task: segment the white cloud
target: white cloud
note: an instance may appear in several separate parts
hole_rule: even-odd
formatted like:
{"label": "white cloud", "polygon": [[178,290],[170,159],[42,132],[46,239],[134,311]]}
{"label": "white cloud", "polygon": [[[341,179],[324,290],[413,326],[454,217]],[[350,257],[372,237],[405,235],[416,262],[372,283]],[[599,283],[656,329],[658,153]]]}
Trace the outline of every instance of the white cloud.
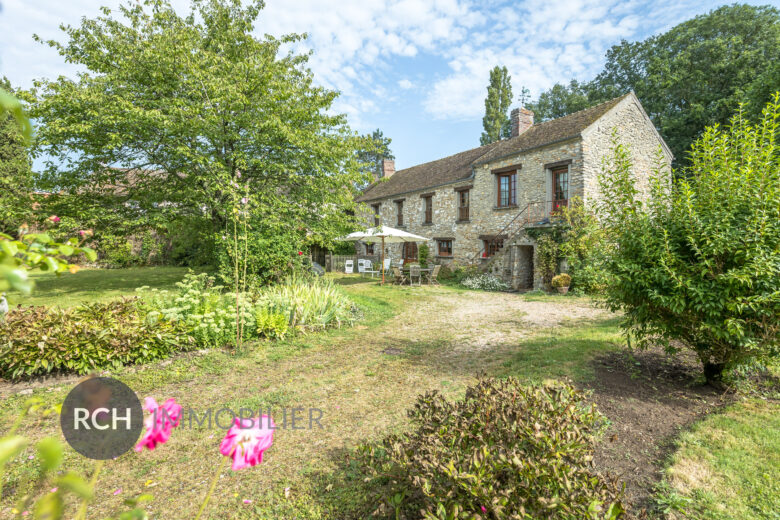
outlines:
{"label": "white cloud", "polygon": [[425,110],[435,118],[468,120],[480,117],[484,110],[484,99],[490,70],[494,65],[506,66],[510,73],[515,94],[519,93],[521,86],[528,87],[534,96],[555,82],[574,77],[582,79],[594,73],[602,64],[605,51],[622,38],[630,38],[637,30],[639,19],[635,13],[622,12],[616,15],[612,8],[621,5],[618,0],[529,0],[523,3],[496,9],[489,13],[491,23],[473,30],[469,37],[469,43],[453,47],[444,53],[449,59],[450,72],[434,81],[423,103]]}
{"label": "white cloud", "polygon": [[[696,6],[696,0],[635,0],[300,0],[268,0],[257,24],[257,34],[269,33],[277,36],[292,32],[309,34],[308,40],[300,44],[298,50],[315,50],[309,64],[319,84],[341,91],[337,107],[347,113],[353,126],[360,127],[379,111],[388,109],[388,104],[401,102],[388,93],[399,88],[422,93],[421,106],[435,118],[452,119],[480,118],[490,68],[497,64],[508,66],[516,92],[523,84],[535,95],[552,84],[573,77],[585,79],[599,69],[606,49],[621,38],[631,38],[651,27],[661,28],[671,22],[660,15],[667,8],[679,16]],[[57,26],[61,23],[77,24],[82,16],[95,17],[101,4],[117,5],[121,0],[35,0],[2,0],[3,10],[0,14],[0,73],[8,75],[13,83],[29,87],[32,78],[74,74],[74,67],[64,63],[54,50],[31,41],[34,32],[45,38],[63,38]],[[424,59],[436,65],[425,71],[395,70],[396,64],[406,59]],[[182,15],[187,12],[188,0],[173,0]]]}

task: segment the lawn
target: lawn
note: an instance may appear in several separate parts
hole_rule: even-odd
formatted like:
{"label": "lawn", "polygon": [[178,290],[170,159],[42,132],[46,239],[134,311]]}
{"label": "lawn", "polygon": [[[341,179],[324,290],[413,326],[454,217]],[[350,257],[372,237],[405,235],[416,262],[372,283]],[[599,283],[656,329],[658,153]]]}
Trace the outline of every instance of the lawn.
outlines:
{"label": "lawn", "polygon": [[34,272],[31,276],[35,283],[35,288],[32,294],[28,296],[12,292],[7,295],[10,305],[54,305],[66,307],[89,301],[102,301],[120,296],[133,296],[136,288],[144,285],[159,289],[169,288],[182,279],[188,269],[176,267],[140,267],[121,269],[83,269],[74,274],[67,273],[59,276],[44,272]]}
{"label": "lawn", "polygon": [[[635,466],[656,466],[663,452],[651,445],[670,438],[694,416],[671,413],[700,399],[685,389],[691,378],[672,388],[655,371],[656,358],[626,358],[614,315],[595,307],[588,298],[476,292],[446,287],[380,287],[375,281],[340,275],[333,277],[358,305],[364,316],[357,326],[295,337],[281,342],[256,342],[239,351],[216,350],[190,353],[159,363],[125,368],[112,372],[143,397],[151,396],[160,401],[170,397],[198,413],[210,408],[273,408],[278,423],[282,408],[313,407],[323,410],[322,429],[280,429],[261,466],[237,472],[223,470],[207,518],[365,518],[375,505],[351,456],[354,446],[406,428],[406,411],[422,391],[435,390],[456,399],[479,373],[518,377],[525,381],[567,379],[593,392],[593,397],[611,420],[617,454]],[[155,496],[147,508],[151,518],[192,518],[220,458],[217,452],[222,430],[180,427],[168,443],[153,452],[128,453],[106,464],[99,478],[89,517],[102,518],[120,512],[124,499],[146,492]],[[67,302],[133,292],[132,279],[143,285],[167,286],[178,280],[174,270],[86,271],[94,282],[85,288],[67,275],[56,282],[71,281]],[[0,431],[7,431],[27,396],[18,393],[25,385],[0,384]],[[3,489],[22,491],[38,470],[28,450],[9,465]],[[30,386],[36,396],[51,404],[60,403],[78,378],[68,377]],[[60,433],[57,419],[26,419],[20,431],[35,439]],[[634,431],[654,428],[661,416],[671,429],[655,428],[664,434],[625,445],[619,444]],[[652,479],[641,481],[626,473],[631,492],[645,500],[652,492]],[[68,450],[64,466],[87,474],[93,464]],[[40,285],[35,296],[39,303],[59,301],[49,286]],[[625,470],[608,452],[599,459],[610,469]]]}
{"label": "lawn", "polygon": [[780,407],[778,403],[761,400],[748,400],[711,415],[680,436],[676,451],[666,472],[661,501],[674,517],[719,520],[737,518],[776,519],[780,517]]}

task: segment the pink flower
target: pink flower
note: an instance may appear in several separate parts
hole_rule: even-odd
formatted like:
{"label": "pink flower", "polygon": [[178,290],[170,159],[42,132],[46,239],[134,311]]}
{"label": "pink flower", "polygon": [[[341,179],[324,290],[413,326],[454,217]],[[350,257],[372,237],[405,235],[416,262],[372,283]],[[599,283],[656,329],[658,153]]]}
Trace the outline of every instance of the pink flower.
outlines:
{"label": "pink flower", "polygon": [[54,223],[56,223],[60,222],[60,218],[54,214],[47,219]]}
{"label": "pink flower", "polygon": [[225,456],[233,458],[232,470],[237,470],[256,465],[261,463],[263,454],[273,443],[273,434],[275,427],[273,420],[268,415],[264,415],[260,418],[236,418],[233,426],[229,429],[220,446],[220,453]]}
{"label": "pink flower", "polygon": [[117,489],[113,492],[114,497],[115,496],[121,493],[122,492],[122,488],[119,488]]}
{"label": "pink flower", "polygon": [[152,451],[159,444],[165,443],[169,438],[173,428],[179,425],[182,408],[173,398],[168,399],[161,408],[153,398],[148,397],[145,399],[144,410],[150,412],[150,416],[145,421],[146,431],[135,448],[138,453],[145,447]]}
{"label": "pink flower", "polygon": [[486,513],[487,511],[488,510],[484,507],[486,506],[480,506],[481,508],[482,513]]}
{"label": "pink flower", "polygon": [[302,251],[298,251],[298,255],[300,256],[304,254],[303,253]]}
{"label": "pink flower", "polygon": [[248,200],[246,197],[243,197],[241,200],[241,204],[247,204]]}
{"label": "pink flower", "polygon": [[252,502],[252,500],[248,499],[243,499],[243,503],[246,504],[251,504]]}

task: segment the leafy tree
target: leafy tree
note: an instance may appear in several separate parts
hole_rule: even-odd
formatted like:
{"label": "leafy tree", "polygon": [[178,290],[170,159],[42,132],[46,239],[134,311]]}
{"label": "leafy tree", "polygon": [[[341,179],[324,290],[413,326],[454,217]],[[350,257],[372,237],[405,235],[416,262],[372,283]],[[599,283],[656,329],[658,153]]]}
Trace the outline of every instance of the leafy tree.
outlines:
{"label": "leafy tree", "polygon": [[562,116],[633,90],[637,95],[678,161],[687,164],[686,152],[707,125],[713,123],[726,124],[740,103],[747,100],[749,113],[757,117],[778,85],[780,54],[780,11],[773,7],[735,4],[722,7],[677,25],[665,33],[637,42],[622,41],[607,52],[605,68],[590,82],[556,86],[542,94],[532,108],[540,120]]}
{"label": "leafy tree", "polygon": [[707,128],[691,150],[689,174],[672,185],[661,167],[651,175],[651,196],[646,204],[638,199],[628,151],[615,139],[614,154],[600,182],[603,202],[599,207],[613,251],[607,264],[611,280],[606,292],[609,308],[624,311],[623,329],[640,346],[661,342],[671,352],[683,347],[693,350],[701,361],[707,381],[719,381],[724,371],[741,363],[775,357],[779,354],[780,310],[780,150],[775,143],[780,122],[780,93],[776,93],[759,123],[751,125],[739,111],[725,130],[716,124]]}
{"label": "leafy tree", "polygon": [[480,138],[480,144],[485,145],[510,136],[511,132],[510,121],[508,113],[512,100],[511,78],[506,67],[495,66],[490,73],[490,80],[487,90],[487,96],[485,100],[485,115],[483,119],[483,126],[484,130]]}
{"label": "leafy tree", "polygon": [[[215,263],[224,244],[220,237],[231,229],[239,198],[251,199],[249,225],[257,233],[276,233],[277,223],[267,227],[261,224],[272,216],[285,231],[291,252],[304,248],[309,240],[329,240],[349,229],[353,220],[348,211],[354,206],[354,187],[362,178],[355,152],[357,139],[346,124],[345,116],[330,112],[337,93],[314,85],[306,56],[283,51],[283,46],[302,40],[298,34],[258,39],[251,34],[264,3],[254,0],[244,7],[240,0],[193,0],[189,16],[180,17],[167,0],[147,0],[121,5],[117,16],[105,7],[96,19],[83,19],[80,26],[64,26],[67,42],[47,41],[69,62],[78,64],[85,71],[75,79],[39,80],[34,85],[32,115],[40,124],[36,152],[47,158],[42,184],[61,188],[104,216],[120,211],[130,226],[137,218],[152,222],[189,221],[204,243],[213,244]],[[269,271],[277,268],[257,258],[252,270]]]}
{"label": "leafy tree", "polygon": [[528,108],[534,112],[535,118],[541,121],[558,118],[588,107],[595,104],[591,97],[591,86],[588,84],[580,84],[576,80],[572,80],[568,85],[556,84],[549,90],[541,93],[537,101],[528,105]]}
{"label": "leafy tree", "polygon": [[[15,232],[19,227],[31,215],[32,201],[31,197],[32,183],[32,174],[30,160],[27,149],[27,143],[21,127],[12,113],[4,113],[0,118],[0,232],[7,233]],[[7,92],[13,91],[7,79],[3,78],[0,82],[0,87]]]}
{"label": "leafy tree", "polygon": [[384,136],[380,129],[376,129],[372,133],[362,136],[363,142],[358,151],[358,161],[363,164],[363,171],[373,180],[377,180],[381,178],[382,174],[382,161],[385,159],[391,160],[395,158],[391,150],[390,146],[392,139]]}

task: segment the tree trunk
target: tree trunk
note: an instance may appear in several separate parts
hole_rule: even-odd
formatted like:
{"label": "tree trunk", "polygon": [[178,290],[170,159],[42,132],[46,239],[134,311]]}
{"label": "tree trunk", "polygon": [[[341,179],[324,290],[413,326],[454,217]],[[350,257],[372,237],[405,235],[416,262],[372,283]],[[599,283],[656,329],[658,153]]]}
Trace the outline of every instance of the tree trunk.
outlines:
{"label": "tree trunk", "polygon": [[704,374],[707,384],[714,386],[721,386],[722,384],[723,372],[725,368],[725,363],[715,363],[708,361],[703,361],[703,368]]}

